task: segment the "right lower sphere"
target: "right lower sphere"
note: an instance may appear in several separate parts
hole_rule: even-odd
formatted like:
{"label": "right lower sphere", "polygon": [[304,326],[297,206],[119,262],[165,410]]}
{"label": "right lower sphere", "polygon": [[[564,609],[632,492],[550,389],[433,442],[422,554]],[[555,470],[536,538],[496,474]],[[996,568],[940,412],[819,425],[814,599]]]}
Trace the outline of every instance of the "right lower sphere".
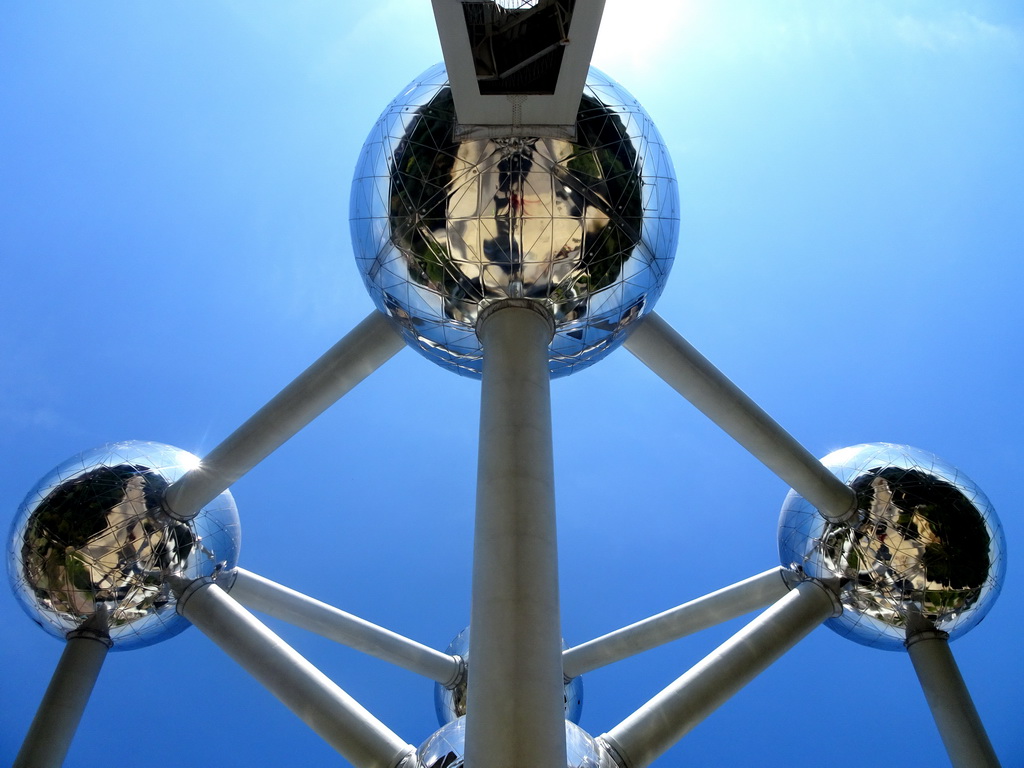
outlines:
{"label": "right lower sphere", "polygon": [[779,544],[781,564],[837,587],[844,612],[827,622],[834,631],[864,645],[895,650],[902,648],[909,628],[933,628],[948,633],[951,639],[965,633],[980,622],[997,598],[1005,576],[1005,540],[997,515],[984,493],[963,473],[932,454],[906,446],[875,442],[837,450],[821,461],[857,494],[858,516],[852,524],[832,524],[796,491],[790,491],[780,515]]}

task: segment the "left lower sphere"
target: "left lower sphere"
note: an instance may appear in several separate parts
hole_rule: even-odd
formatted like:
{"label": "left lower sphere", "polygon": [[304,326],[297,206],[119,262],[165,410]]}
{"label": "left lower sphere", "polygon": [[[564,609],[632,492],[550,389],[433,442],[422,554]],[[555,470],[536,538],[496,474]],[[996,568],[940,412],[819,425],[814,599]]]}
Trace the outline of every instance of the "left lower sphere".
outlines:
{"label": "left lower sphere", "polygon": [[14,593],[29,616],[47,632],[60,638],[83,627],[108,634],[114,649],[127,649],[152,644],[181,632],[189,623],[176,612],[175,585],[201,578],[223,578],[236,566],[240,539],[238,515],[232,496],[226,490],[189,521],[177,521],[165,513],[162,502],[166,487],[201,462],[187,451],[155,442],[131,441],[102,446],[75,456],[45,475],[28,494],[16,514],[8,544],[8,571]]}

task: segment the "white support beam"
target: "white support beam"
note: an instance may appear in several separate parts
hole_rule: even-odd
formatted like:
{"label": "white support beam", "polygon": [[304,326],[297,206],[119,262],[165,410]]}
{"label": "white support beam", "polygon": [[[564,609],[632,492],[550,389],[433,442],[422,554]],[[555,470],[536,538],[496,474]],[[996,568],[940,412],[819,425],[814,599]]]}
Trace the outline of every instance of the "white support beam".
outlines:
{"label": "white support beam", "polygon": [[421,675],[447,686],[455,685],[463,675],[464,665],[460,658],[436,650],[258,575],[236,567],[234,581],[229,590],[230,595],[246,608],[263,613]]}
{"label": "white support beam", "polygon": [[405,345],[402,337],[383,313],[374,311],[364,320],[202,459],[200,466],[188,472],[167,488],[164,503],[170,515],[183,520],[192,518],[205,506],[398,352]]}
{"label": "white support beam", "polygon": [[822,622],[841,611],[837,598],[825,586],[813,581],[803,581],[740,631],[618,725],[599,738],[610,750],[622,768],[645,768]]}
{"label": "white support beam", "polygon": [[635,623],[564,651],[563,666],[565,678],[571,678],[613,663],[770,605],[785,595],[789,589],[785,577],[785,569],[778,567]]}
{"label": "white support beam", "polygon": [[831,522],[847,522],[856,516],[856,497],[853,491],[827,469],[809,452],[657,314],[651,312],[626,340],[625,347],[791,487],[799,493]]}
{"label": "white support beam", "polygon": [[266,688],[356,768],[397,768],[403,765],[411,767],[416,749],[401,739],[320,671],[214,583],[198,581],[188,586],[179,597],[177,610]]}

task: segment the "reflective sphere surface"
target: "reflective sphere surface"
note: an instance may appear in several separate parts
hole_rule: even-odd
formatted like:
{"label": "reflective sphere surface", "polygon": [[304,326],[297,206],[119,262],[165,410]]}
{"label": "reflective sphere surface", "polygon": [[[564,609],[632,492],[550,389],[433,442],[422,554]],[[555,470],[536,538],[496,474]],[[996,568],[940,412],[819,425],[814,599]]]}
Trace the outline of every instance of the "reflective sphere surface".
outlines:
{"label": "reflective sphere surface", "polygon": [[504,298],[533,298],[547,305],[555,318],[556,334],[550,348],[550,371],[555,377],[594,363],[623,341],[632,324],[650,310],[662,290],[674,257],[678,228],[678,191],[672,164],[659,133],[643,108],[620,85],[591,68],[578,114],[575,138],[457,136],[453,101],[443,64],[418,77],[383,112],[362,148],[352,187],[350,221],[358,265],[376,306],[394,320],[408,343],[433,361],[467,375],[479,376],[482,352],[473,328],[482,305]]}
{"label": "reflective sphere surface", "polygon": [[[429,738],[418,750],[419,768],[463,768],[465,757],[465,728],[466,720],[463,716],[443,726]],[[566,736],[567,768],[614,768],[615,765],[611,758],[597,743],[593,738],[574,723],[565,721]]]}
{"label": "reflective sphere surface", "polygon": [[924,621],[956,638],[980,622],[998,595],[1005,576],[1005,543],[1000,523],[988,499],[967,476],[932,454],[905,446],[880,443],[854,446],[828,454],[821,462],[858,494],[858,519],[854,525],[830,524],[802,497],[791,490],[781,511],[779,543],[782,564],[839,586],[844,613],[828,622],[835,631],[863,644],[888,649],[902,649],[909,621]]}
{"label": "reflective sphere surface", "polygon": [[[466,714],[467,690],[467,683],[465,679],[463,682],[451,688],[446,687],[440,683],[435,683],[434,690],[435,711],[440,725],[445,725]],[[578,676],[565,684],[564,694],[565,718],[573,723],[578,723],[582,713],[583,685],[582,676]],[[446,653],[462,657],[469,669],[469,628],[466,628],[455,637],[446,649]]]}
{"label": "reflective sphere surface", "polygon": [[236,565],[240,538],[238,515],[231,495],[227,490],[187,523],[174,520],[163,513],[161,502],[165,488],[200,461],[192,454],[164,444],[134,441],[107,445],[81,454],[56,467],[30,491],[14,519],[8,546],[8,570],[15,596],[32,619],[59,639],[83,626],[108,633],[116,650],[148,645],[183,631],[189,623],[176,613],[176,600],[168,580],[176,576],[187,580],[216,576]]}

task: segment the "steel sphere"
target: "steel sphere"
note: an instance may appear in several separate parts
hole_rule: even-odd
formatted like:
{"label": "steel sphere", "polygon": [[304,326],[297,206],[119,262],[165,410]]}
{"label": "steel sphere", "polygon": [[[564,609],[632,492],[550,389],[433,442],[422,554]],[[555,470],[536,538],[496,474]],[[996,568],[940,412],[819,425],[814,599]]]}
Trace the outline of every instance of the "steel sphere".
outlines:
{"label": "steel sphere", "polygon": [[782,564],[838,587],[844,613],[828,622],[835,631],[865,645],[893,650],[903,648],[909,626],[946,631],[952,639],[965,633],[981,621],[998,595],[1005,575],[1005,543],[1001,525],[987,497],[966,475],[932,454],[906,446],[878,443],[853,446],[830,453],[821,462],[858,494],[858,518],[850,525],[830,523],[800,495],[790,490],[780,517],[779,545]]}
{"label": "steel sphere", "polygon": [[[467,713],[467,682],[465,678],[451,689],[440,683],[434,683],[434,698],[435,710],[439,724],[443,726],[456,720]],[[565,718],[576,725],[579,721],[582,713],[583,684],[582,676],[578,676],[565,683],[564,696]],[[469,645],[469,628],[466,628],[455,637],[446,649],[446,653],[461,657],[466,663],[468,669]]]}
{"label": "steel sphere", "polygon": [[[417,752],[419,768],[463,768],[465,757],[465,735],[466,717],[462,716],[444,725],[424,742]],[[615,764],[610,755],[598,745],[594,738],[570,721],[565,721],[567,768],[614,768]]]}
{"label": "steel sphere", "polygon": [[352,187],[350,218],[357,263],[376,306],[396,323],[407,343],[436,363],[470,376],[480,376],[482,351],[474,330],[479,311],[488,304],[504,298],[528,298],[546,304],[557,326],[549,351],[551,376],[565,375],[594,363],[621,343],[635,322],[650,310],[663,289],[673,259],[678,231],[678,191],[672,163],[656,127],[638,102],[614,81],[592,67],[584,91],[572,140],[564,136],[498,136],[459,132],[444,65],[436,65],[417,78],[384,110],[362,148]]}
{"label": "steel sphere", "polygon": [[166,487],[200,462],[193,454],[161,443],[133,441],[107,445],[81,454],[56,467],[29,492],[16,514],[8,544],[8,571],[14,593],[27,614],[47,632],[62,639],[71,631],[86,628],[109,636],[113,649],[127,649],[152,644],[184,630],[189,623],[176,612],[176,597],[171,584],[175,578],[189,581],[204,577],[218,577],[236,566],[240,537],[238,514],[230,493],[226,490],[188,522],[171,519],[160,504]]}

